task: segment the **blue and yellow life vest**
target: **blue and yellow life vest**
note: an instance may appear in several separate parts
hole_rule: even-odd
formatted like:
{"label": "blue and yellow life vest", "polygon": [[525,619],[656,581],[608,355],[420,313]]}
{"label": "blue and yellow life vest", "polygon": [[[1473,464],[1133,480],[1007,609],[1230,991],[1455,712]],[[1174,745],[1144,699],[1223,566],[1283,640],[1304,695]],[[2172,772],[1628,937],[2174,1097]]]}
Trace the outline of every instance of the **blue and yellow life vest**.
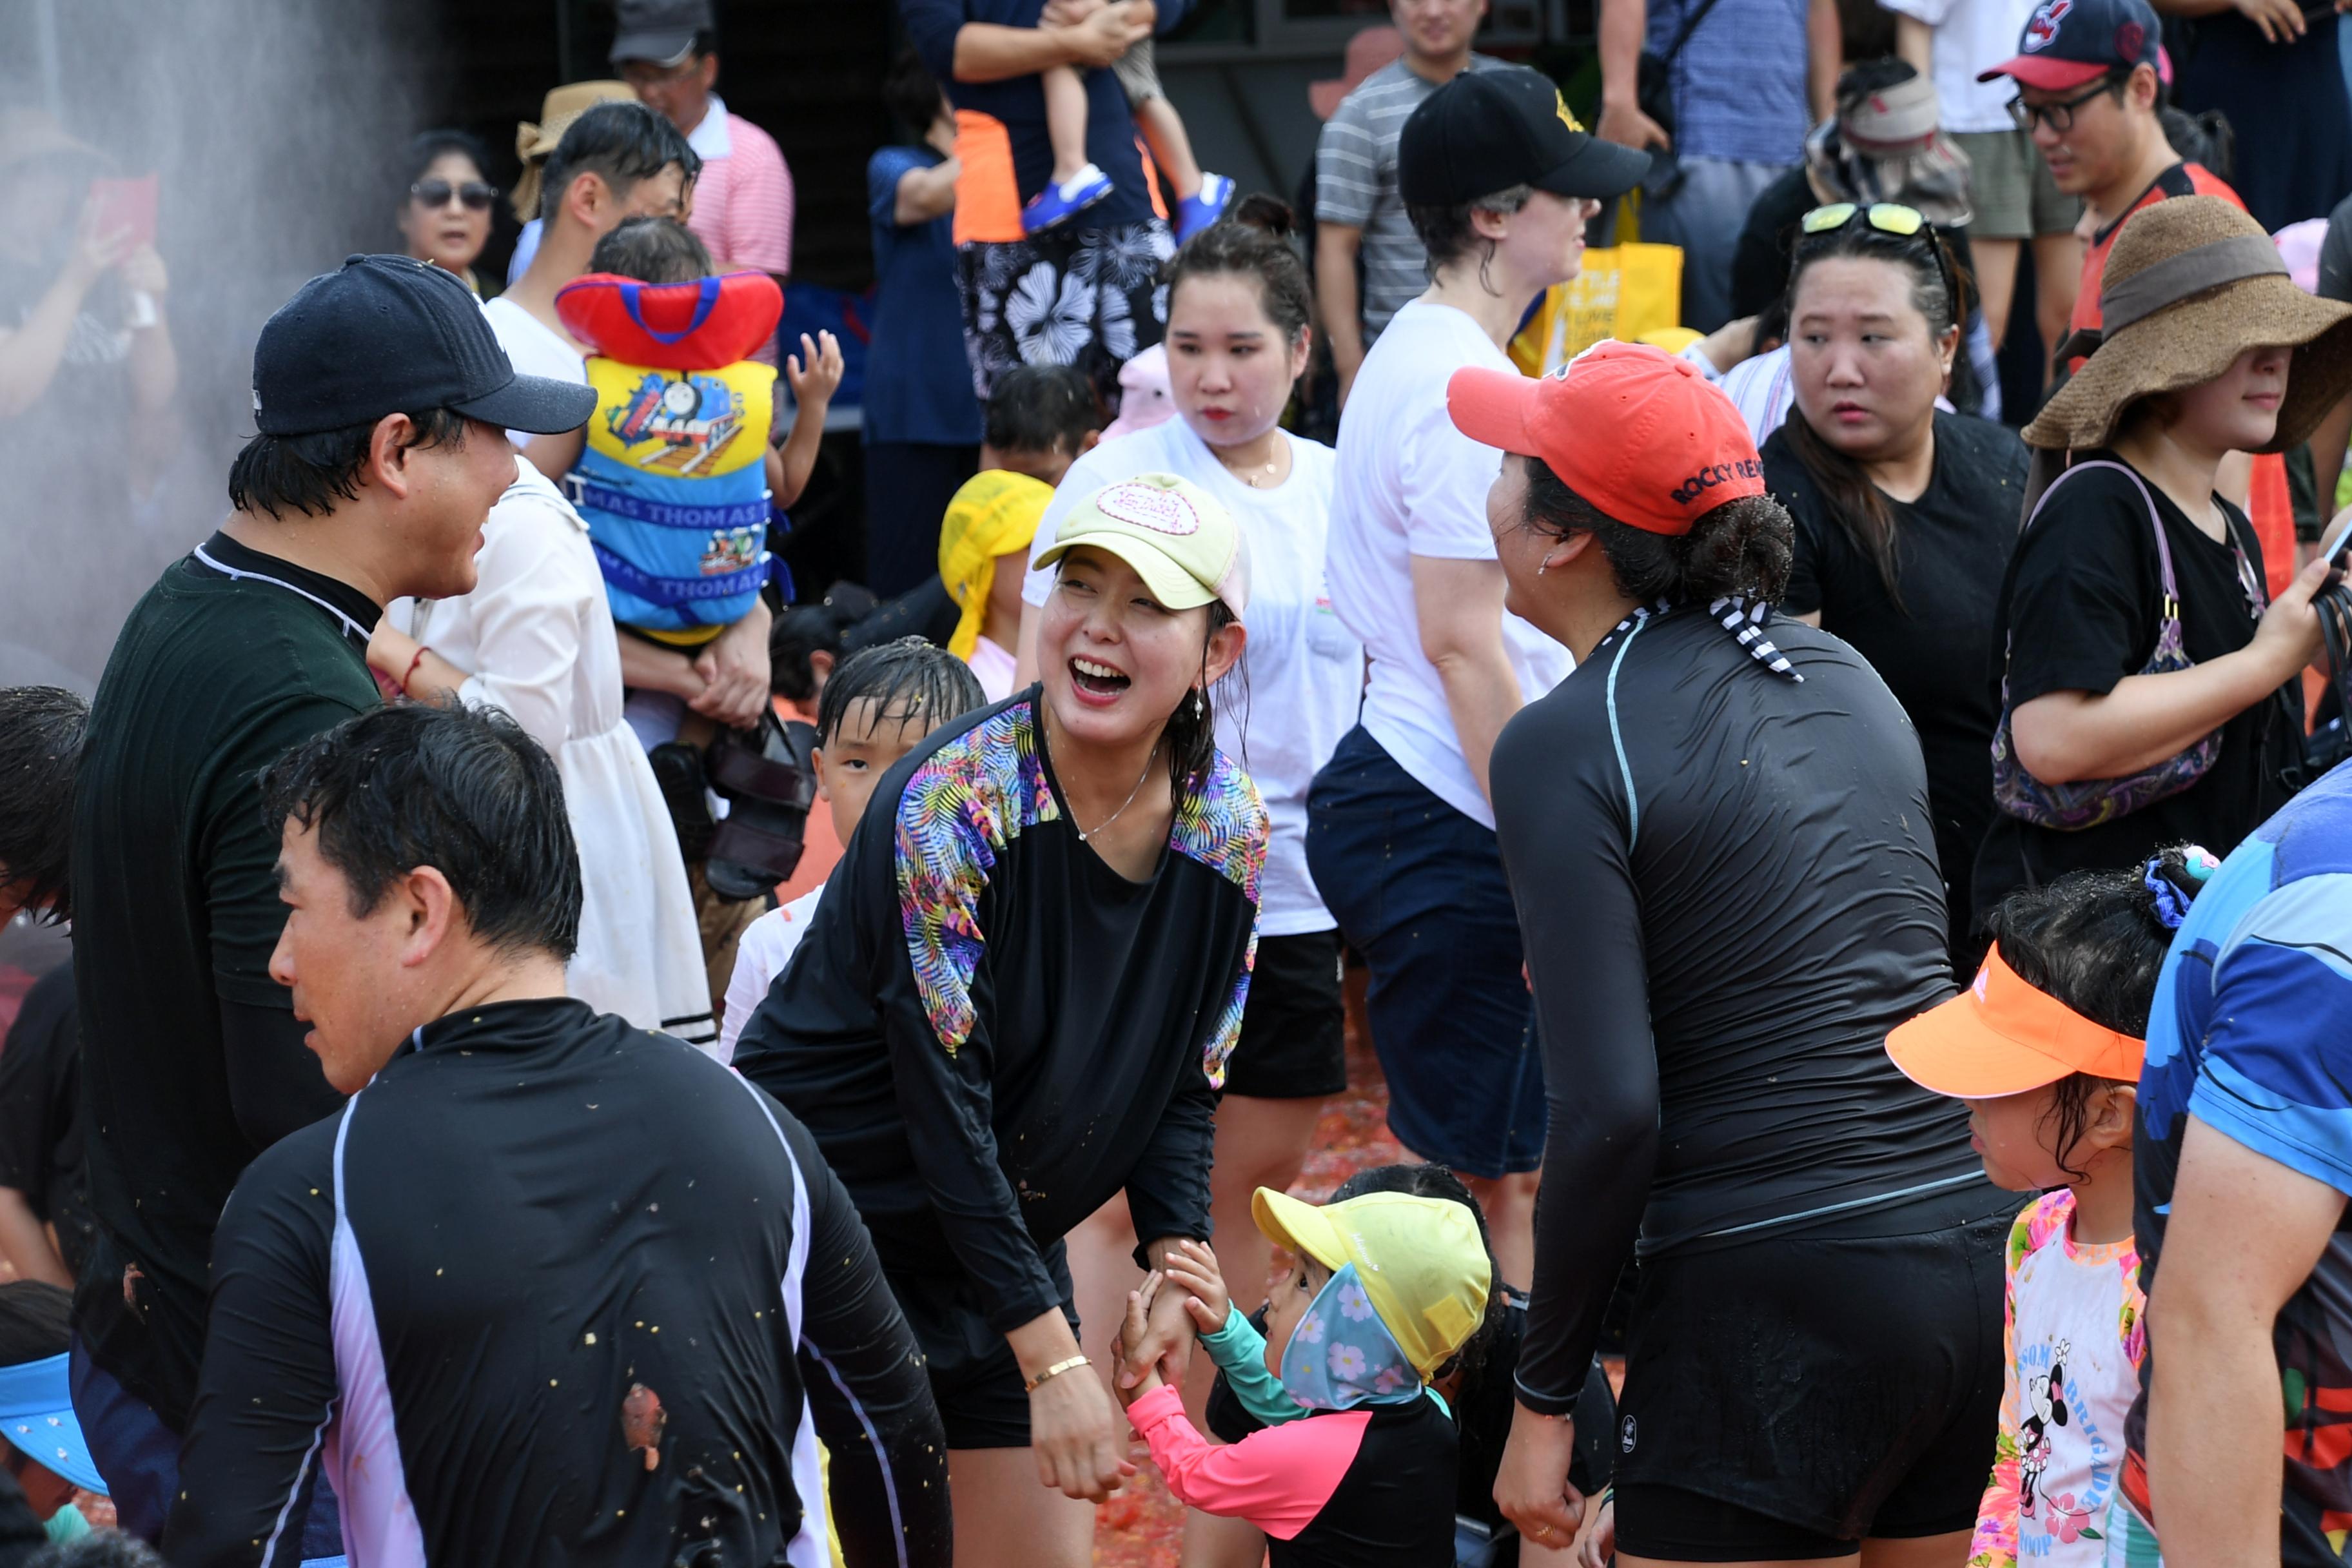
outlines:
{"label": "blue and yellow life vest", "polygon": [[586,521],[614,620],[673,643],[692,647],[747,616],[772,567],[766,543],[770,508],[764,462],[773,411],[775,370],[748,357],[773,334],[782,311],[782,291],[767,274],[747,272],[675,284],[649,284],[609,274],[586,274],[558,291],[557,310],[570,332],[596,351],[585,365],[598,401],[583,452],[564,488]]}

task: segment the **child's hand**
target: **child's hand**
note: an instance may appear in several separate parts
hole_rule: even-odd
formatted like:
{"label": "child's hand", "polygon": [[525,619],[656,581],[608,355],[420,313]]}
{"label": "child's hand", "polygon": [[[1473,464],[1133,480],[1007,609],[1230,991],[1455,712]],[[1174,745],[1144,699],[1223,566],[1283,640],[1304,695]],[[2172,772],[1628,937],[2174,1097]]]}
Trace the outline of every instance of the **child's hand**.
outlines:
{"label": "child's hand", "polygon": [[800,339],[803,353],[786,356],[785,378],[797,404],[821,410],[827,405],[842,382],[845,366],[837,340],[829,331],[819,331],[814,342],[804,332]]}
{"label": "child's hand", "polygon": [[1230,1296],[1214,1253],[1207,1244],[1187,1238],[1181,1241],[1165,1256],[1166,1280],[1190,1293],[1185,1308],[1197,1327],[1204,1333],[1213,1333],[1224,1328],[1231,1310]]}
{"label": "child's hand", "polygon": [[[1147,1338],[1151,1307],[1165,1276],[1156,1271],[1148,1275],[1139,1289],[1129,1292],[1127,1312],[1115,1350],[1120,1372],[1129,1369],[1130,1352]],[[1123,1406],[1129,1406],[1161,1384],[1155,1366],[1145,1365],[1133,1369],[1139,1373],[1133,1388],[1125,1387],[1126,1376],[1116,1376],[1113,1381]]]}

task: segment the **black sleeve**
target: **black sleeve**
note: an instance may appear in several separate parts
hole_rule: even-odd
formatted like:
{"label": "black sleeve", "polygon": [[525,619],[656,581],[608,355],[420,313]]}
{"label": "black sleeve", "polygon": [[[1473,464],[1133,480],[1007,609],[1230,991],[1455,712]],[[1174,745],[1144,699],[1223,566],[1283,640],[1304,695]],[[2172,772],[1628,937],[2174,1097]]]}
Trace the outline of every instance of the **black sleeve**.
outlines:
{"label": "black sleeve", "polygon": [[2160,615],[2148,563],[2154,554],[2153,521],[2147,504],[2124,474],[2100,470],[2062,480],[2020,542],[2008,615],[2008,695],[2012,706],[2057,691],[2076,690],[2102,696],[2144,667],[2151,655]]}
{"label": "black sleeve", "polygon": [[1146,1248],[1152,1241],[1169,1238],[1210,1238],[1210,1179],[1214,1137],[1214,1116],[1218,1097],[1204,1070],[1187,1068],[1140,1157],[1129,1174],[1126,1190],[1139,1245],[1135,1258],[1139,1268],[1150,1268]]}
{"label": "black sleeve", "polygon": [[951,1562],[952,1540],[945,1436],[919,1346],[882,1273],[871,1239],[846,1191],[826,1164],[813,1136],[781,1106],[770,1106],[789,1143],[807,1191],[810,1230],[799,1360],[814,1424],[829,1453],[832,1515],[848,1568],[944,1568]]}
{"label": "black sleeve", "polygon": [[325,1080],[320,1058],[306,1044],[308,1026],[293,1016],[289,997],[277,1005],[222,1000],[221,1019],[231,1104],[240,1131],[257,1151],[268,1148],[283,1137],[336,1113],[344,1100]]}
{"label": "black sleeve", "polygon": [[78,1006],[70,962],[51,971],[30,988],[0,1050],[0,1185],[21,1192],[37,1216],[49,1220],[49,1177],[58,1145],[67,1131],[55,1118],[60,1076],[69,1071],[78,1044]]}
{"label": "black sleeve", "polygon": [[1499,847],[1517,906],[1542,1043],[1549,1119],[1536,1217],[1536,1266],[1525,1340],[1516,1376],[1519,1402],[1539,1414],[1571,1415],[1584,1388],[1610,1293],[1634,1243],[1655,1164],[1660,1100],[1641,910],[1633,879],[1628,818],[1609,734],[1573,733],[1572,712],[1540,704],[1526,710],[1507,727],[1495,752],[1492,774]]}
{"label": "black sleeve", "polygon": [[331,1323],[330,1268],[334,1215],[331,1167],[332,1127],[278,1145],[247,1170],[224,1210],[215,1237],[205,1342],[197,1391],[180,1457],[180,1489],[163,1540],[165,1557],[176,1568],[289,1568],[299,1562],[302,1531],[320,1464],[321,1436],[334,1406],[338,1388]]}
{"label": "black sleeve", "polygon": [[[946,823],[909,787],[896,811],[868,809],[835,875],[853,901],[850,918],[862,932],[893,1085],[920,1180],[939,1215],[957,1261],[971,1278],[993,1331],[1003,1333],[1059,1308],[1063,1295],[1046,1268],[1000,1163],[993,1127],[993,1000],[984,952],[957,951],[927,983],[914,973],[897,872],[898,816],[912,813],[920,831],[910,842],[924,846],[923,883],[954,907],[926,913],[956,929],[958,943],[984,947],[988,878],[1010,872],[970,815]],[[960,1011],[969,1021],[964,1039],[951,1048],[932,1022],[931,1005]],[[877,805],[890,799],[895,774],[878,786]]]}

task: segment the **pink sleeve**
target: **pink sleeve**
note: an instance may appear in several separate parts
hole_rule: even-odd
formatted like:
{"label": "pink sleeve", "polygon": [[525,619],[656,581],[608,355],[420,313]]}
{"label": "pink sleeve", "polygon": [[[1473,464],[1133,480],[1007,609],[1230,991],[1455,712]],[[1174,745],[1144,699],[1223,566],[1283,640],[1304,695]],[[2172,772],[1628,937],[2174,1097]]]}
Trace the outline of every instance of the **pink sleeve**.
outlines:
{"label": "pink sleeve", "polygon": [[782,277],[790,275],[795,195],[788,168],[777,145],[764,132],[730,113],[731,170],[726,217],[725,260],[738,267],[754,268]]}
{"label": "pink sleeve", "polygon": [[1278,1540],[1294,1540],[1328,1503],[1354,1460],[1371,1417],[1369,1410],[1320,1415],[1255,1432],[1237,1444],[1215,1447],[1190,1424],[1176,1389],[1163,1385],[1134,1403],[1128,1411],[1132,1425],[1146,1440],[1172,1495],[1188,1506],[1222,1516],[1244,1518]]}

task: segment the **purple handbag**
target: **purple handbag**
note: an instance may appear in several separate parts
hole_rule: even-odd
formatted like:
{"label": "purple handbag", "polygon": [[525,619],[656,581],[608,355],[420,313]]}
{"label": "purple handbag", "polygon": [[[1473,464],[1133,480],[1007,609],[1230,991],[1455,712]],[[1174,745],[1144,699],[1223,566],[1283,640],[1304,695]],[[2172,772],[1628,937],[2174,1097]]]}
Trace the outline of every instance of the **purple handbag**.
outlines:
{"label": "purple handbag", "polygon": [[[2006,671],[2007,649],[2005,645],[2000,713],[1991,745],[1994,793],[2001,810],[2021,820],[2046,828],[2074,832],[2096,826],[2188,789],[2210,769],[2221,748],[2221,731],[2217,728],[2193,745],[2155,765],[2125,777],[2050,784],[2033,776],[2016,757]],[[2195,663],[2185,652],[2175,571],[2162,519],[2142,477],[2126,464],[2099,458],[2074,465],[2061,473],[2044,492],[2024,524],[2028,530],[2060,486],[2074,474],[2095,468],[2113,468],[2127,476],[2147,505],[2158,552],[2163,596],[2161,623],[2155,649],[2140,674],[2162,674],[2188,668]],[[2232,549],[2239,554],[2240,580],[2257,616],[2262,608],[2259,590],[2249,585],[2248,563],[2232,535]]]}

